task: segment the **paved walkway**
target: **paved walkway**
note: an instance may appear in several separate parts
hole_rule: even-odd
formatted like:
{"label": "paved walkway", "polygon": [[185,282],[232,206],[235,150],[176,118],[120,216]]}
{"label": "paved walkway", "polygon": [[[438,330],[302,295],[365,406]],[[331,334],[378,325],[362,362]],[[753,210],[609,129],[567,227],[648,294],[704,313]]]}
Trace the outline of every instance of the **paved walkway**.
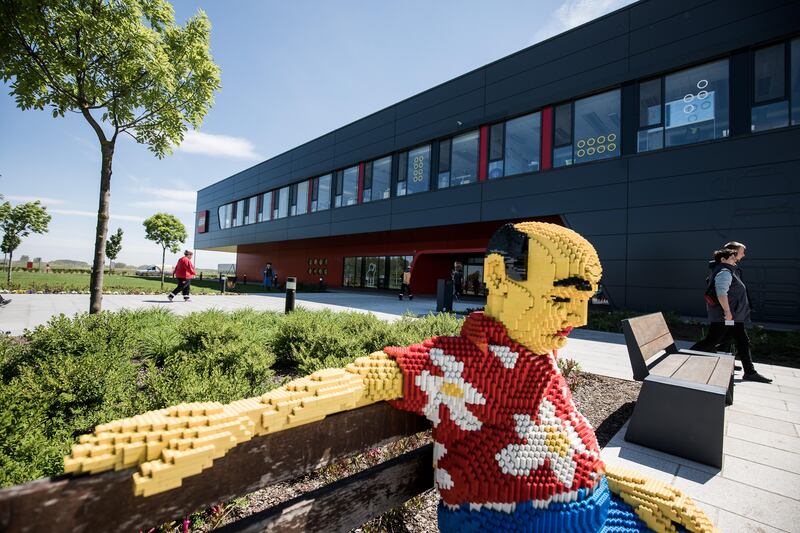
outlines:
{"label": "paved walkway", "polygon": [[[800,370],[784,367],[756,363],[757,371],[774,380],[770,385],[741,381],[741,370],[735,373],[734,404],[726,409],[723,466],[721,470],[624,441],[626,426],[622,428],[602,451],[602,458],[606,463],[633,468],[682,489],[700,504],[722,532],[800,532]],[[558,355],[577,359],[585,371],[630,380],[632,373],[622,334],[578,330],[573,332],[567,345]]]}
{"label": "paved walkway", "polygon": [[[800,370],[770,365],[756,364],[758,371],[775,380],[771,385],[740,381],[741,372],[736,373],[735,404],[726,409],[723,468],[720,470],[623,441],[625,426],[601,452],[606,463],[630,467],[679,487],[699,503],[722,532],[800,532]],[[577,359],[585,371],[630,380],[632,375],[623,336],[619,334],[576,330],[559,356]],[[389,295],[342,292],[298,295],[298,305],[311,309],[353,310],[373,313],[384,320],[396,320],[404,313],[423,314],[435,310],[435,300],[429,297],[416,297],[413,302],[400,301]],[[104,296],[104,308],[108,310],[166,307],[180,314],[212,308],[231,310],[246,308],[281,311],[285,308],[282,294],[232,296],[196,296],[191,303],[176,302],[171,304],[156,296]],[[42,323],[57,313],[73,314],[88,309],[88,295],[14,295],[12,304],[0,310],[0,329],[16,334]],[[456,304],[458,310],[480,305],[468,302]]]}
{"label": "paved walkway", "polygon": [[[258,310],[283,312],[285,308],[284,294],[275,293],[226,295],[204,295],[192,296],[192,302],[175,301],[170,303],[163,295],[103,295],[103,309],[110,311],[163,307],[181,315],[213,308],[228,311],[249,308]],[[429,296],[415,296],[413,301],[399,300],[396,296],[385,293],[370,293],[343,291],[335,292],[297,294],[296,306],[314,310],[327,308],[337,311],[371,312],[383,320],[393,321],[399,319],[405,312],[417,316],[436,311],[436,299]],[[89,311],[89,295],[53,294],[17,294],[10,296],[13,302],[0,309],[0,332],[9,332],[13,335],[20,335],[23,331],[45,323],[52,317],[62,313],[68,316]],[[454,306],[457,311],[482,306],[483,302],[456,302]]]}

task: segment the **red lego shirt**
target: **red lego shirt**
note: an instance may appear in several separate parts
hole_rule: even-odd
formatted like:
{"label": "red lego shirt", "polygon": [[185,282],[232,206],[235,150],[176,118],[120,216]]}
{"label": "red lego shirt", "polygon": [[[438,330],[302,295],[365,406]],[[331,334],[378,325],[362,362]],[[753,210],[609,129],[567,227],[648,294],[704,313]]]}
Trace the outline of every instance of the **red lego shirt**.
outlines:
{"label": "red lego shirt", "polygon": [[603,472],[598,445],[590,424],[576,409],[566,382],[559,372],[553,355],[535,355],[508,337],[505,327],[482,313],[473,313],[466,320],[459,337],[436,337],[406,348],[388,347],[384,351],[398,362],[404,377],[404,398],[393,403],[396,407],[426,416],[433,423],[435,482],[445,503],[451,505],[470,503],[503,509],[516,502],[534,501],[534,505],[544,507],[551,501],[567,502],[579,499],[578,489],[592,490]]}

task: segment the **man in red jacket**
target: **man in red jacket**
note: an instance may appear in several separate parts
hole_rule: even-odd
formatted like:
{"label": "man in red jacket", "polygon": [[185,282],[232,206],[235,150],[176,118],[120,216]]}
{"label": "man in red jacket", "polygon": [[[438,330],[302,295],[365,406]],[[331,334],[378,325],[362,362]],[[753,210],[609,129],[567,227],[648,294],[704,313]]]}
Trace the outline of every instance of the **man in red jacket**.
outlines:
{"label": "man in red jacket", "polygon": [[196,272],[191,260],[193,255],[192,251],[186,250],[183,257],[177,262],[174,271],[174,277],[178,280],[178,284],[168,296],[169,301],[173,301],[174,297],[181,291],[185,302],[190,301],[190,285],[191,279],[195,276]]}

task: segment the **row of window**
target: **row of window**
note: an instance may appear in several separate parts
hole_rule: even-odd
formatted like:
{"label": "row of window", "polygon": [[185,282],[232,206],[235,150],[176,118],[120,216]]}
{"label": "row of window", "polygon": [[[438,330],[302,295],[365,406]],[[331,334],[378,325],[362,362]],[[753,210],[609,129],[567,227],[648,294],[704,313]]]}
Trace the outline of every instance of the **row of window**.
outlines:
{"label": "row of window", "polygon": [[[723,138],[730,135],[730,67],[728,59],[722,59],[639,83],[637,151],[642,152]],[[389,198],[392,190],[393,156],[386,156],[219,207],[221,229],[329,209],[332,201],[335,208]],[[552,116],[552,166],[560,167],[620,156],[621,145],[621,90],[616,89],[554,106]],[[752,67],[751,131],[757,132],[800,124],[800,38],[754,50]],[[473,183],[479,180],[481,134],[478,129],[418,147],[397,154],[397,176],[394,195],[401,196]],[[490,179],[540,171],[542,150],[542,112],[532,113],[488,126],[486,177]]]}
{"label": "row of window", "polygon": [[343,281],[343,287],[387,289],[400,289],[404,270],[411,265],[412,256],[377,256],[375,257],[344,257]]}

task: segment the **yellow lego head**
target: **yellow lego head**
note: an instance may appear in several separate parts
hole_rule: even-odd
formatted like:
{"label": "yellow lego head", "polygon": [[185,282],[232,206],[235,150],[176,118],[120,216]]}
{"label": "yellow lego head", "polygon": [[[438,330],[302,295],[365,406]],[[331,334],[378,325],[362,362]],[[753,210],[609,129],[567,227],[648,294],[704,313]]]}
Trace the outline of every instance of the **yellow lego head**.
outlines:
{"label": "yellow lego head", "polygon": [[598,256],[592,245],[576,232],[558,225],[538,222],[524,222],[516,224],[507,224],[500,228],[490,240],[484,264],[484,280],[489,290],[485,314],[503,323],[512,339],[522,344],[534,353],[543,354],[564,346],[567,334],[574,328],[587,324],[588,300],[596,292],[602,271]]}

